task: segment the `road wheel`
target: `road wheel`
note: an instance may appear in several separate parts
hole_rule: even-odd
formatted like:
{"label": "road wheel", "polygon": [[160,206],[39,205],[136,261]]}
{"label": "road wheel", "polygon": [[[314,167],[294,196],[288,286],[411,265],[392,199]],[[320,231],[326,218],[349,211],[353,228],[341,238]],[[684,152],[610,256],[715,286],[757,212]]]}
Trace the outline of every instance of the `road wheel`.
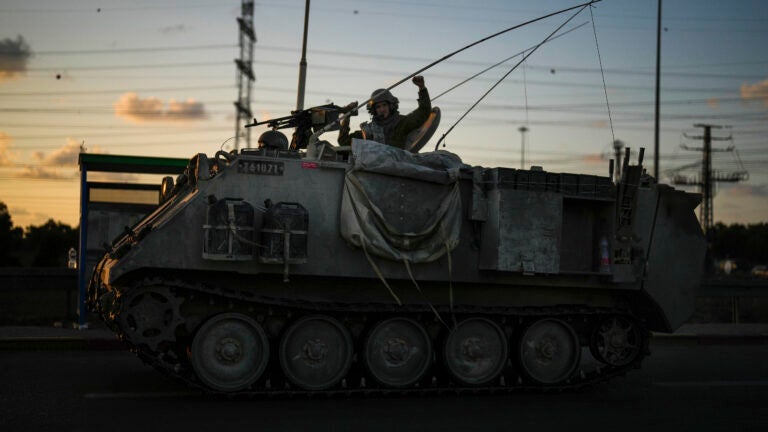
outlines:
{"label": "road wheel", "polygon": [[264,371],[269,361],[269,342],[263,329],[256,321],[247,316],[237,313],[227,313],[214,316],[205,322],[194,336],[190,354],[192,366],[199,379],[207,386],[217,391],[230,392],[246,389],[259,378]]}
{"label": "road wheel", "polygon": [[285,332],[282,337],[279,350],[280,364],[285,375],[293,383],[304,390],[322,390],[330,388],[337,384],[346,374],[349,369],[354,349],[351,337],[348,331],[342,324],[332,317],[320,315],[303,317],[291,325]]}
{"label": "road wheel", "polygon": [[572,327],[562,320],[550,318],[543,318],[533,323],[525,329],[520,339],[518,357],[520,368],[526,377],[539,384],[556,384],[566,380],[573,374],[580,362],[581,350],[578,337]]}
{"label": "road wheel", "polygon": [[375,380],[386,386],[399,388],[412,386],[422,378],[432,363],[432,348],[430,339],[424,328],[415,321],[405,318],[391,318],[378,323],[370,332],[365,344],[365,363],[368,370]]}
{"label": "road wheel", "polygon": [[470,318],[459,323],[449,334],[445,344],[445,362],[449,371],[459,382],[469,385],[481,385],[489,382],[499,375],[507,362],[508,350],[508,345],[505,334],[497,324],[485,318]]}

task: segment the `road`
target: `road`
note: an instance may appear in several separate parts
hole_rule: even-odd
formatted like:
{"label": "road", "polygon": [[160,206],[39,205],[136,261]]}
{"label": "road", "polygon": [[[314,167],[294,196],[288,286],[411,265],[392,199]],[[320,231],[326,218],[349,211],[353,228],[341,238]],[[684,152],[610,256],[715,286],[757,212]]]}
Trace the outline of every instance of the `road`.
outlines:
{"label": "road", "polygon": [[454,430],[621,431],[768,431],[768,346],[765,342],[734,344],[725,343],[702,345],[682,339],[663,339],[652,342],[652,356],[645,361],[642,369],[584,391],[555,394],[519,394],[495,396],[446,396],[363,398],[218,400],[202,397],[163,377],[129,353],[116,351],[0,351],[0,431],[35,430],[73,431],[96,430],[123,431],[215,430],[238,431],[242,430],[289,431],[319,430],[340,431],[365,430],[396,431]]}

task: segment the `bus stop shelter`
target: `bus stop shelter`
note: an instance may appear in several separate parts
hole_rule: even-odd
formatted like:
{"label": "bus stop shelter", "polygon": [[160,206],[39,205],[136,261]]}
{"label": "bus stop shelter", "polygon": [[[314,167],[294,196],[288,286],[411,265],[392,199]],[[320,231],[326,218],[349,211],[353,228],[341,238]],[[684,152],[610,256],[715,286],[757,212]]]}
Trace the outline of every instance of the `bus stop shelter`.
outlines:
{"label": "bus stop shelter", "polygon": [[188,159],[83,153],[79,154],[80,177],[80,230],[78,264],[78,289],[79,293],[78,310],[78,323],[81,328],[87,324],[86,290],[95,265],[115,238],[157,207],[160,201],[160,182],[149,184],[118,182],[102,182],[88,181],[88,174],[95,172],[134,174],[158,174],[177,175],[183,172],[188,163]]}

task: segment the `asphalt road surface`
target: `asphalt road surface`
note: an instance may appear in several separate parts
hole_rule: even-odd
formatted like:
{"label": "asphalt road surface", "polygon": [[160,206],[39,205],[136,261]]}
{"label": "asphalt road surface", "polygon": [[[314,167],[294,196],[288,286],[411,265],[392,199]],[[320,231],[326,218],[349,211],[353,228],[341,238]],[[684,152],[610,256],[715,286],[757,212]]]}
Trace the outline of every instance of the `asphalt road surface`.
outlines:
{"label": "asphalt road surface", "polygon": [[651,357],[647,358],[642,369],[584,391],[553,394],[525,394],[474,396],[413,396],[409,397],[221,400],[203,397],[165,378],[129,353],[117,351],[0,351],[0,431],[52,430],[59,431],[274,431],[330,430],[424,431],[432,430],[485,431],[768,431],[768,343],[757,343],[700,345],[686,340],[669,339],[653,342]]}

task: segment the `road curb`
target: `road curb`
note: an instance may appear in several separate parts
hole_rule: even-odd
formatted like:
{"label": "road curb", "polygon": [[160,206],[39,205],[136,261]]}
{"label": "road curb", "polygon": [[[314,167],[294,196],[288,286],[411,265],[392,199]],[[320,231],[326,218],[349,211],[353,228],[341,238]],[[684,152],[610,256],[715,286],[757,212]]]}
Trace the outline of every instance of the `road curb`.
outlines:
{"label": "road curb", "polygon": [[122,342],[116,339],[94,339],[71,337],[8,337],[4,338],[0,338],[0,351],[45,351],[50,350],[54,351],[59,350],[107,351],[128,350],[127,346]]}
{"label": "road curb", "polygon": [[652,342],[663,343],[675,343],[686,342],[690,344],[701,345],[741,345],[768,344],[768,334],[738,335],[706,334],[689,334],[683,333],[679,334],[653,333],[651,338]]}

